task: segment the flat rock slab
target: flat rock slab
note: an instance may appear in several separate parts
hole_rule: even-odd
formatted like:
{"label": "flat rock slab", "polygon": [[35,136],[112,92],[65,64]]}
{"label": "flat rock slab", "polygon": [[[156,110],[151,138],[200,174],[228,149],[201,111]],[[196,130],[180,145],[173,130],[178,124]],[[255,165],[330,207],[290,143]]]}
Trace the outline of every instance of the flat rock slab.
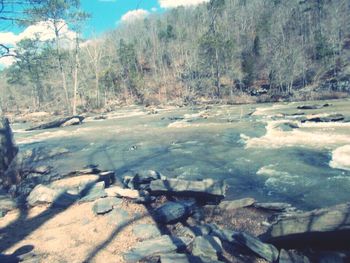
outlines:
{"label": "flat rock slab", "polygon": [[136,225],[133,229],[133,234],[139,239],[145,240],[161,236],[161,232],[156,225],[146,224],[139,224],[141,225]]}
{"label": "flat rock slab", "polygon": [[90,185],[92,186],[93,184],[98,182],[99,180],[99,176],[94,174],[85,174],[87,175],[83,175],[72,177],[66,178],[55,181],[49,184],[48,187],[55,189],[68,190],[74,190],[81,191],[83,190]]}
{"label": "flat rock slab", "polygon": [[280,220],[276,223],[272,225],[265,238],[269,242],[280,246],[292,248],[303,247],[314,247],[324,246],[328,248],[334,247],[337,248],[343,247],[348,248],[350,247],[350,203],[347,203],[327,208],[319,209],[304,213],[298,213]]}
{"label": "flat rock slab", "polygon": [[190,216],[193,210],[195,203],[190,201],[186,202],[182,202],[168,202],[155,210],[154,213],[154,218],[158,223],[167,224],[171,224],[176,223],[187,218],[189,216]]}
{"label": "flat rock slab", "polygon": [[208,236],[199,236],[194,239],[192,251],[193,256],[197,256],[205,258],[212,260],[218,260],[218,255],[222,253],[222,244],[219,238],[218,237]]}
{"label": "flat rock slab", "polygon": [[165,255],[161,255],[160,260],[161,263],[222,263],[222,261],[217,261],[215,260],[198,257],[192,255],[186,254],[167,254]]}
{"label": "flat rock slab", "polygon": [[221,209],[226,210],[233,210],[237,209],[251,206],[256,202],[255,199],[251,198],[245,198],[243,199],[236,200],[230,201],[223,201],[217,206]]}
{"label": "flat rock slab", "polygon": [[130,263],[137,262],[143,259],[154,256],[171,253],[181,249],[185,249],[190,243],[192,239],[186,238],[182,238],[172,237],[167,235],[163,235],[163,236],[153,239],[145,241],[139,243],[129,252],[125,253],[124,258],[126,262]]}
{"label": "flat rock slab", "polygon": [[128,212],[123,209],[120,208],[112,210],[109,214],[108,212],[109,219],[109,223],[117,227],[122,227],[128,224],[130,218]]}
{"label": "flat rock slab", "polygon": [[247,248],[262,258],[263,258],[270,262],[274,262],[278,259],[279,253],[279,252],[275,246],[261,242],[260,240],[254,237],[242,232],[238,233],[234,233],[233,237],[239,244]]}
{"label": "flat rock slab", "polygon": [[104,189],[105,189],[105,184],[104,182],[100,182],[92,185],[90,185],[84,189],[81,193],[82,198],[78,201],[81,202],[91,202],[97,200],[97,199],[106,197],[107,195]]}
{"label": "flat rock slab", "polygon": [[78,198],[79,197],[71,195],[61,190],[53,189],[52,189],[43,185],[37,185],[30,193],[28,197],[27,198],[28,205],[33,206],[44,204],[52,204],[55,206],[62,207],[66,207],[74,203]]}
{"label": "flat rock slab", "polygon": [[109,212],[113,210],[113,209],[121,204],[121,201],[116,198],[102,198],[104,199],[97,200],[93,205],[92,209],[95,214],[104,214]]}
{"label": "flat rock slab", "polygon": [[120,197],[132,199],[137,199],[142,197],[141,193],[137,190],[131,189],[127,189],[117,186],[113,186],[106,189],[105,190],[108,196],[115,197]]}
{"label": "flat rock slab", "polygon": [[218,201],[224,199],[226,192],[226,186],[224,182],[216,181],[209,179],[201,181],[191,181],[176,179],[169,179],[165,180],[155,180],[151,182],[150,187],[152,194],[167,194],[183,196],[198,198],[208,200],[206,199]]}
{"label": "flat rock slab", "polygon": [[286,203],[282,203],[275,202],[271,203],[254,203],[254,207],[261,209],[273,211],[278,212],[283,212],[289,210],[293,208],[291,204]]}

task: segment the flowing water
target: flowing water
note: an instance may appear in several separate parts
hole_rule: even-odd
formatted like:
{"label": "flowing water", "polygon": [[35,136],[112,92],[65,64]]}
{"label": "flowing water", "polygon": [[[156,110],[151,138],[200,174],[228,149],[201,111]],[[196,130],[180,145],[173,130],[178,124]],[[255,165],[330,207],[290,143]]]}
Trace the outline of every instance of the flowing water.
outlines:
{"label": "flowing water", "polygon": [[[303,103],[287,103],[235,106],[213,106],[208,109],[202,108],[159,109],[157,114],[149,114],[144,108],[136,107],[122,108],[116,112],[109,114],[106,120],[87,119],[83,125],[63,128],[28,132],[23,132],[23,125],[14,125],[15,137],[21,151],[34,148],[38,153],[45,154],[58,147],[68,149],[70,152],[41,162],[53,166],[55,172],[64,173],[92,164],[98,164],[100,168],[116,170],[118,175],[129,169],[154,169],[167,176],[195,180],[205,178],[210,178],[227,181],[228,187],[228,199],[236,199],[246,197],[253,197],[260,201],[285,201],[303,209],[317,208],[350,201],[350,123],[299,123],[295,119],[298,113],[319,114],[340,113],[350,117],[350,101],[346,100],[330,101],[331,106],[317,110],[298,110],[297,106]],[[293,122],[300,126],[296,129],[283,129],[281,125],[286,122]],[[326,102],[313,102],[307,104],[323,104]]]}

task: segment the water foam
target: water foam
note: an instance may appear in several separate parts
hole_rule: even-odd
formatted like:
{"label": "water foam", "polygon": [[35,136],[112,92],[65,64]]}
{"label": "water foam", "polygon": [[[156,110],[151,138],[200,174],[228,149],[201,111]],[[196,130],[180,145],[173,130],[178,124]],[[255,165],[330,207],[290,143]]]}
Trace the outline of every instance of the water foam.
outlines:
{"label": "water foam", "polygon": [[338,169],[349,170],[350,172],[350,145],[346,145],[335,149],[332,153],[332,159],[330,162],[330,167]]}

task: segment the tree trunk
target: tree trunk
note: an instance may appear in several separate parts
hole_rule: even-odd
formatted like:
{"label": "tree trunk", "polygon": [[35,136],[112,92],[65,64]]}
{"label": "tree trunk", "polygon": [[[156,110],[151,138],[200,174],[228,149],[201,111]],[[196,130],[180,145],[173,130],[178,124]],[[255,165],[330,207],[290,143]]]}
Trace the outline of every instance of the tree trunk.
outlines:
{"label": "tree trunk", "polygon": [[[3,117],[0,117],[0,183],[7,183],[9,182],[3,181],[4,179],[5,173],[8,168],[15,157],[18,151],[17,147],[14,146],[14,145],[11,128],[10,127],[8,119]],[[9,183],[14,183],[15,182],[11,182]]]}

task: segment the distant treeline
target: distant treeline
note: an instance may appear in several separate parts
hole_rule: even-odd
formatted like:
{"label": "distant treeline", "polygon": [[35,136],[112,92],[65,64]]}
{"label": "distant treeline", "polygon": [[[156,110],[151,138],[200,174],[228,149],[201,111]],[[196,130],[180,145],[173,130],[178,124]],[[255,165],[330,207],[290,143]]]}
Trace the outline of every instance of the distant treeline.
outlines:
{"label": "distant treeline", "polygon": [[55,109],[76,112],[103,108],[110,109],[115,105],[132,103],[153,104],[164,103],[187,104],[205,100],[239,103],[285,99],[313,99],[345,96],[350,90],[350,2],[346,0],[212,0],[208,3],[191,8],[177,8],[158,15],[151,15],[144,19],[122,24],[116,30],[107,33],[102,37],[85,41],[77,38],[74,47],[68,48],[61,44],[58,33],[56,41],[44,42],[37,40],[25,40],[17,45],[17,62],[2,72],[1,97],[2,107],[6,110],[29,108],[35,110]]}

